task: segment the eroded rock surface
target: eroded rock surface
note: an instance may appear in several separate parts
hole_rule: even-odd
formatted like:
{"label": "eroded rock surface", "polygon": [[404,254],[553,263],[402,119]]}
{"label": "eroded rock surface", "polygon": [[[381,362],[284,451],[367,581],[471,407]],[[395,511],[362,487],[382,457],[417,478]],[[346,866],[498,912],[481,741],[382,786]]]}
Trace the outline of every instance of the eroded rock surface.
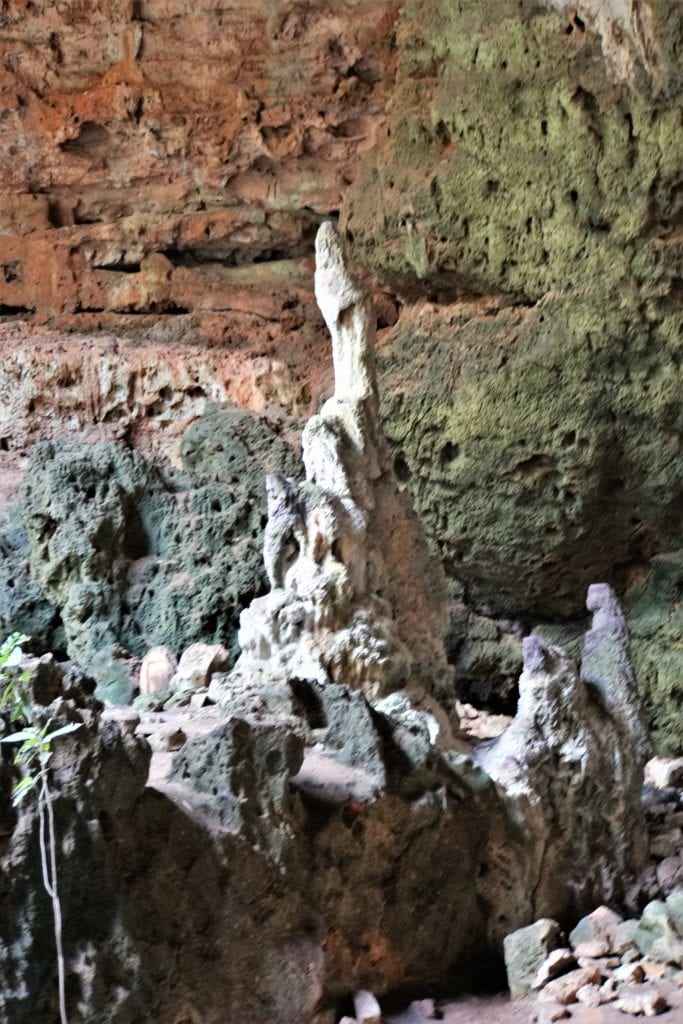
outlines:
{"label": "eroded rock surface", "polygon": [[[443,639],[445,631],[445,581],[439,565],[431,561],[414,519],[398,491],[390,458],[379,424],[374,345],[375,321],[370,295],[356,284],[345,265],[340,239],[329,222],[320,227],[317,238],[316,296],[331,335],[335,378],[335,393],[305,427],[302,442],[306,481],[301,485],[283,475],[268,476],[268,517],[264,537],[264,559],[272,590],[241,613],[239,640],[243,651],[235,669],[236,680],[298,680],[320,684],[341,683],[361,689],[372,700],[404,687],[418,696],[437,696],[446,709],[452,702]],[[228,679],[222,692],[214,688],[214,697],[229,706],[233,681]]]}
{"label": "eroded rock surface", "polygon": [[[417,1],[403,7],[397,34],[399,57],[392,106],[385,127],[346,196],[341,223],[352,238],[354,255],[398,291],[406,303],[382,351],[380,376],[385,403],[384,421],[400,474],[451,575],[463,582],[470,613],[535,623],[551,615],[571,620],[590,581],[605,578],[635,605],[634,656],[661,750],[680,752],[675,678],[679,668],[678,617],[680,573],[653,560],[681,547],[680,437],[681,251],[680,242],[681,78],[675,54],[683,36],[683,12],[679,3],[464,3]],[[498,680],[492,691],[501,704],[511,693],[508,665],[488,648]],[[487,688],[475,675],[462,695]],[[462,651],[479,646],[474,621],[471,645],[463,638]]]}
{"label": "eroded rock surface", "polygon": [[299,256],[308,255],[319,217],[339,208],[342,191],[354,174],[361,154],[372,145],[384,108],[392,70],[392,27],[398,5],[392,0],[342,3],[333,10],[308,3],[271,5],[255,0],[235,8],[218,7],[210,0],[192,3],[143,2],[93,8],[88,23],[52,3],[15,4],[3,12],[0,29],[7,58],[0,79],[6,115],[0,137],[0,158],[6,171],[2,190],[3,272],[0,277],[0,313],[41,318],[59,314],[64,322],[109,323],[146,313],[165,316],[172,322],[196,312],[206,334],[220,339],[224,328],[282,313]]}
{"label": "eroded rock surface", "polygon": [[[183,1015],[206,1024],[317,1024],[334,1016],[341,999],[364,990],[379,996],[474,980],[496,966],[505,936],[541,915],[572,919],[605,898],[620,899],[643,858],[639,792],[642,772],[636,690],[622,687],[629,676],[628,641],[613,593],[600,588],[587,648],[590,688],[564,652],[527,637],[519,713],[501,736],[474,749],[451,734],[454,717],[436,587],[421,593],[439,573],[422,574],[413,519],[390,501],[395,485],[378,421],[369,299],[348,274],[339,237],[325,224],[319,234],[319,297],[332,335],[338,390],[304,431],[305,483],[278,477],[263,543],[272,591],[254,599],[241,617],[241,656],[232,672],[220,672],[225,660],[206,666],[222,718],[184,742],[167,777],[142,791],[149,755],[137,714],[109,712],[101,718],[88,686],[47,659],[34,669],[34,715],[84,721],[55,761],[52,780],[56,798],[70,1002],[79,1014],[111,1024],[140,1021],[170,1024]],[[36,890],[35,811],[14,818],[6,806],[12,771],[3,757],[0,854],[11,865],[0,925],[9,935],[5,1005],[17,1024],[33,1022],[54,1000],[51,972],[34,973],[52,931]],[[145,730],[157,756],[166,756],[187,735],[175,719]],[[99,883],[96,919],[83,887],[83,863]],[[381,512],[392,517],[403,548],[387,546]],[[127,517],[113,537],[123,552]],[[600,970],[587,967],[580,983],[593,983]],[[97,565],[97,547],[90,533],[89,564]],[[108,507],[106,488],[97,506]],[[407,577],[413,593],[400,591]]]}
{"label": "eroded rock surface", "polygon": [[[277,417],[316,412],[328,391],[323,328],[311,287],[313,236],[322,218],[340,213],[358,258],[379,275],[379,326],[399,325],[382,339],[383,416],[397,469],[456,587],[452,658],[463,680],[461,697],[513,711],[521,635],[550,617],[580,639],[582,594],[591,580],[606,579],[624,597],[639,682],[660,751],[680,754],[680,325],[681,5],[677,2],[598,0],[488,3],[438,0],[343,2],[333,11],[312,3],[248,4],[239,12],[153,1],[93,10],[87,26],[54,4],[17,2],[1,16],[0,33],[8,56],[0,75],[6,113],[0,131],[3,177],[0,331],[0,501],[15,490],[35,440],[122,441],[164,460],[208,402],[229,402]],[[58,618],[23,582],[7,604],[61,649],[65,643]]]}
{"label": "eroded rock surface", "polygon": [[[163,474],[137,453],[105,441],[95,445],[52,443],[37,447],[24,482],[17,520],[23,521],[28,536],[23,559],[30,562],[31,577],[17,575],[17,589],[41,595],[43,601],[7,616],[7,626],[31,632],[36,614],[63,623],[67,650],[92,670],[111,699],[129,699],[130,689],[117,666],[125,652],[141,658],[153,644],[166,644],[178,655],[190,642],[223,638],[235,652],[238,612],[265,583],[261,554],[265,501],[262,478],[269,465],[295,466],[291,451],[267,423],[235,409],[215,407],[193,423],[181,440],[182,470]],[[10,548],[5,558],[9,573],[17,558]]]}

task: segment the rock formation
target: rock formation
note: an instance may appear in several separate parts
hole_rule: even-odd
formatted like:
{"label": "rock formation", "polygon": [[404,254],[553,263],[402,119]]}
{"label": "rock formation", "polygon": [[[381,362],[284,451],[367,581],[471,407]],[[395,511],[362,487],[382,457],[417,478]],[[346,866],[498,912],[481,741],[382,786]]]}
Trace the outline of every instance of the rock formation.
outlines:
{"label": "rock formation", "polygon": [[[352,238],[352,256],[400,294],[406,305],[382,346],[379,368],[384,426],[403,482],[450,575],[462,583],[470,611],[504,623],[516,619],[535,626],[556,617],[571,625],[572,640],[580,643],[582,597],[591,581],[605,579],[625,598],[639,680],[661,749],[680,753],[676,680],[683,670],[680,642],[681,518],[681,304],[680,185],[683,10],[680,4],[647,0],[635,2],[466,3],[415,0],[404,7],[397,28],[399,61],[388,119],[346,196],[340,225]],[[498,697],[509,695],[509,669],[503,659],[498,675]],[[479,641],[474,622],[470,650]]]}
{"label": "rock formation", "polygon": [[[369,299],[347,272],[339,238],[329,224],[319,232],[317,289],[332,338],[338,389],[304,431],[305,482],[271,475],[264,552],[272,591],[253,600],[240,619],[242,654],[229,673],[223,648],[190,648],[174,679],[208,682],[221,707],[201,711],[210,727],[183,744],[166,780],[144,788],[149,751],[130,713],[101,716],[90,682],[72,666],[58,667],[50,657],[28,662],[34,716],[83,723],[54,759],[53,779],[70,1011],[105,1023],[198,1021],[202,1024],[334,1024],[339,1002],[355,993],[405,993],[470,982],[496,969],[505,936],[541,915],[568,923],[603,900],[622,901],[644,858],[640,790],[644,733],[628,659],[628,640],[613,592],[601,586],[589,594],[597,616],[586,643],[585,683],[565,653],[527,636],[518,715],[501,737],[474,747],[450,734],[455,722],[442,638],[437,569],[432,569],[396,485],[378,421]],[[36,816],[32,806],[18,816],[8,808],[13,769],[3,748],[0,763],[0,865],[3,882],[0,940],[11,955],[0,960],[1,1009],[14,1024],[50,1018],[54,1001],[50,922],[37,873]],[[152,744],[163,755],[186,735],[172,725],[173,742]],[[401,544],[388,543],[388,520]],[[95,900],[84,880],[98,879]]]}
{"label": "rock formation", "polygon": [[[253,601],[241,615],[239,637],[242,653],[232,676],[211,693],[228,707],[237,680],[292,681],[317,684],[340,683],[362,690],[371,700],[404,688],[419,700],[428,692],[449,710],[450,673],[443,648],[445,590],[439,567],[429,560],[414,521],[407,514],[401,522],[401,501],[394,481],[392,463],[379,426],[374,347],[375,319],[370,295],[355,283],[345,265],[340,240],[331,223],[322,224],[316,239],[315,295],[331,335],[336,389],[319,414],[309,420],[303,432],[303,459],[307,477],[302,484],[278,474],[267,477],[268,515],[264,540],[264,559],[271,586],[270,593]],[[385,525],[390,514],[404,543],[399,553],[386,541]],[[409,590],[399,590],[394,569],[399,558],[410,575]]]}
{"label": "rock formation", "polygon": [[[277,422],[312,413],[329,385],[323,324],[311,288],[312,241],[321,219],[338,217],[357,261],[377,274],[382,335],[379,357],[383,424],[398,475],[443,562],[455,595],[453,657],[465,696],[512,712],[524,630],[559,625],[555,639],[575,645],[583,634],[582,596],[591,580],[608,580],[623,600],[639,682],[659,752],[680,753],[681,601],[680,347],[681,309],[680,197],[683,9],[675,0],[564,0],[449,3],[445,0],[344,0],[335,10],[303,0],[224,11],[211,1],[97,6],[87,27],[55,4],[18,2],[0,18],[0,37],[7,56],[0,78],[6,113],[0,133],[3,252],[0,267],[0,502],[15,497],[35,441],[124,442],[161,464],[178,461],[177,442],[210,402],[230,402]],[[44,648],[65,646],[58,615],[28,576],[13,540],[0,548],[0,577],[15,581],[15,591],[0,607],[19,610]],[[190,639],[212,643],[211,616],[202,614]],[[247,589],[230,607],[233,620],[254,593]]]}
{"label": "rock formation", "polygon": [[237,647],[235,626],[243,604],[266,586],[261,554],[265,505],[262,481],[263,472],[278,465],[294,473],[296,466],[292,451],[270,424],[230,407],[213,407],[193,423],[180,440],[180,466],[160,470],[141,454],[109,441],[90,445],[72,442],[48,442],[34,449],[14,516],[14,530],[6,529],[6,567],[13,588],[0,599],[0,622],[7,633],[17,628],[33,636],[37,648],[53,647],[80,661],[98,679],[100,695],[119,702],[130,699],[135,672],[126,666],[126,659],[139,658],[154,644],[168,644],[176,655],[192,641],[226,639],[234,655]]}
{"label": "rock formation", "polygon": [[[624,687],[619,664],[601,677],[619,696],[618,704],[605,702],[602,694],[586,682],[583,662],[580,676],[575,665],[560,648],[546,646],[539,637],[532,635],[523,640],[524,666],[519,682],[520,702],[514,721],[498,739],[480,744],[474,758],[503,790],[507,799],[519,805],[518,813],[527,820],[528,855],[537,875],[534,892],[546,914],[566,916],[568,892],[577,903],[599,902],[600,896],[617,904],[625,898],[624,879],[634,880],[647,855],[643,811],[639,800],[647,751],[638,696]],[[613,594],[603,585],[591,588],[589,603],[609,607],[612,622],[621,614]],[[596,655],[595,630],[588,633],[586,648]],[[556,913],[549,910],[559,893],[563,893]],[[622,654],[628,650],[628,636],[622,633]]]}

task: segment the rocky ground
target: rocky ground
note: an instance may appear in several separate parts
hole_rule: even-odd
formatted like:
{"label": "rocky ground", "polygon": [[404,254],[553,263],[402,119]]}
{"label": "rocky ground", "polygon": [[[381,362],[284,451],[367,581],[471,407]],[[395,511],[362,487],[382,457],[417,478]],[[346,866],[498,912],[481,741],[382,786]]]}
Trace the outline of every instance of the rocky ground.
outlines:
{"label": "rocky ground", "polygon": [[[513,1000],[508,993],[417,999],[401,1011],[387,1011],[382,1018],[389,1024],[426,1024],[437,1019],[450,1024],[551,1024],[564,1019],[579,1024],[625,1024],[627,1020],[653,1016],[674,1024],[683,1020],[683,969],[660,962],[670,955],[674,963],[683,959],[683,927],[678,938],[669,930],[657,931],[658,904],[651,904],[650,924],[654,938],[663,936],[672,948],[655,950],[654,957],[645,955],[626,938],[614,946],[614,931],[620,919],[608,910],[574,929],[564,959],[555,951],[545,975],[546,985]],[[655,758],[646,768],[645,799],[651,855],[633,894],[638,901],[662,899],[683,885],[683,758],[673,762]],[[147,785],[179,799],[167,778],[175,754],[189,739],[206,735],[218,722],[221,714],[215,705],[209,703],[197,709],[183,707],[155,712],[113,708],[104,714],[149,741],[152,751]],[[460,704],[458,710],[461,718],[463,739],[478,740],[498,736],[510,723],[510,719]],[[312,780],[322,770],[312,759],[310,769]],[[533,972],[526,963],[523,976],[529,981]],[[356,1018],[346,1017],[346,1024],[351,1024]]]}

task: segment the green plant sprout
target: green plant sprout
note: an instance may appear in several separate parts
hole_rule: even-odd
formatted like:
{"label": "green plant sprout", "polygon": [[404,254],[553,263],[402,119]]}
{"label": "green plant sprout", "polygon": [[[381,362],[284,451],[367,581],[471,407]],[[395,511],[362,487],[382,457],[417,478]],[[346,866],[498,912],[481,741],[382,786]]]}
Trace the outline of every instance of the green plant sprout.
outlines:
{"label": "green plant sprout", "polygon": [[67,1024],[65,985],[65,970],[62,934],[62,914],[57,881],[56,838],[53,806],[48,775],[53,741],[76,731],[81,727],[79,723],[71,723],[51,730],[51,719],[41,726],[33,722],[30,695],[28,688],[29,672],[12,672],[20,664],[23,652],[21,645],[29,638],[19,633],[13,633],[0,647],[0,681],[4,685],[0,694],[0,714],[4,710],[13,724],[22,724],[23,728],[0,739],[0,743],[20,745],[12,762],[20,771],[21,778],[13,786],[12,797],[13,806],[18,807],[32,791],[36,793],[39,819],[39,838],[43,884],[52,904],[58,975],[60,1022]]}

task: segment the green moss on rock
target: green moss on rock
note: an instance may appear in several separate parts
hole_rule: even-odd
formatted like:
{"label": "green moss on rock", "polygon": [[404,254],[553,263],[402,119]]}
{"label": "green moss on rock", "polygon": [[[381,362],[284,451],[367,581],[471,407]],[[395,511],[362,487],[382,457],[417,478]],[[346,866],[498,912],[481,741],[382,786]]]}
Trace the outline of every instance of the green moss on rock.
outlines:
{"label": "green moss on rock", "polygon": [[626,596],[634,662],[638,684],[646,702],[649,717],[655,736],[658,753],[667,756],[678,756],[682,753],[683,741],[681,726],[683,712],[683,549],[654,557],[647,573],[642,573],[633,582]]}
{"label": "green moss on rock", "polygon": [[177,655],[190,643],[220,641],[235,650],[239,612],[266,584],[261,552],[266,510],[263,474],[273,468],[295,473],[297,465],[291,450],[265,421],[237,409],[214,407],[190,427],[182,442],[183,471],[162,473],[138,454],[108,441],[93,445],[56,442],[36,446],[24,483],[20,502],[29,543],[32,577],[63,619],[69,655],[88,667],[100,684],[98,695],[117,702],[129,699],[130,691],[119,672],[118,645],[138,657],[155,644],[167,644]]}
{"label": "green moss on rock", "polygon": [[[535,2],[463,0],[411,0],[402,10],[397,81],[385,135],[366,160],[345,201],[342,220],[353,239],[355,256],[399,289],[424,294],[501,293],[529,300],[550,291],[604,282],[632,282],[664,290],[682,276],[683,250],[675,228],[681,217],[680,167],[683,162],[680,75],[657,97],[612,84],[598,37],[589,30],[568,30],[567,18]],[[658,28],[670,49],[683,41],[683,16],[675,14]]]}
{"label": "green moss on rock", "polygon": [[30,650],[63,652],[65,645],[64,633],[58,611],[48,600],[40,587],[32,578],[30,573],[28,537],[22,523],[19,509],[13,506],[7,518],[0,522],[0,637],[3,638],[16,631],[30,637]]}
{"label": "green moss on rock", "polygon": [[680,454],[683,426],[680,365],[683,346],[680,317],[663,302],[644,302],[631,295],[593,295],[578,299],[550,299],[536,308],[480,315],[472,311],[414,310],[401,318],[382,354],[385,429],[394,448],[398,475],[407,483],[426,529],[440,548],[449,572],[467,584],[469,596],[498,612],[571,616],[580,611],[588,583],[601,580],[622,584],[629,570],[666,546],[680,532],[683,470]]}

